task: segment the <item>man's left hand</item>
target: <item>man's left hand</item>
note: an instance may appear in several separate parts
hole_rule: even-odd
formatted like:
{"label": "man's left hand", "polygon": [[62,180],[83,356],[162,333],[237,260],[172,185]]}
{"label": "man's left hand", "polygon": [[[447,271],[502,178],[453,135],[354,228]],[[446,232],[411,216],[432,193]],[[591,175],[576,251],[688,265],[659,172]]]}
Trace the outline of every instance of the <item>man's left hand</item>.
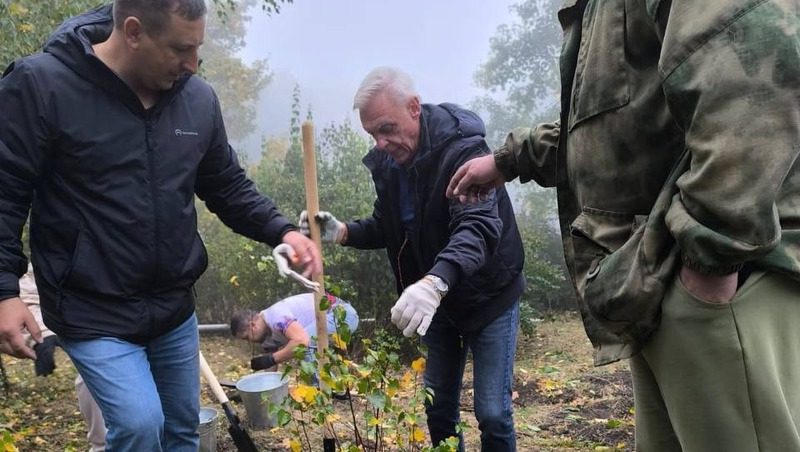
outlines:
{"label": "man's left hand", "polygon": [[313,279],[313,277],[322,273],[322,264],[321,255],[319,250],[314,242],[299,232],[295,231],[290,231],[284,235],[282,241],[290,245],[296,254],[292,261],[292,265],[302,269],[302,275],[309,279]]}
{"label": "man's left hand", "polygon": [[734,273],[726,275],[705,275],[682,265],[680,272],[680,280],[689,292],[698,299],[711,303],[722,304],[729,303],[736,293],[738,281],[738,273]]}
{"label": "man's left hand", "polygon": [[391,310],[392,318],[391,316],[392,323],[402,330],[405,337],[411,337],[415,331],[421,336],[425,335],[435,313],[441,301],[441,297],[429,280],[423,278],[405,289],[396,303]]}

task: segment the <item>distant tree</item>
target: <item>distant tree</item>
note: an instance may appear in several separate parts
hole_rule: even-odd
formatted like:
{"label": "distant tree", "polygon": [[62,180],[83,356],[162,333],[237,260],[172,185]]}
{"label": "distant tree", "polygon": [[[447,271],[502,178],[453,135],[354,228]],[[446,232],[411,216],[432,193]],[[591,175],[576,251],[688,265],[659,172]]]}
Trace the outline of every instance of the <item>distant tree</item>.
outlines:
{"label": "distant tree", "polygon": [[[229,11],[235,11],[239,6],[240,1],[234,0],[213,0],[213,2],[217,7],[217,14],[220,18],[224,19]],[[279,13],[280,11],[281,4],[287,3],[293,3],[293,0],[260,0],[261,4],[261,9],[268,14]]]}
{"label": "distant tree", "polygon": [[226,128],[229,138],[239,141],[251,134],[256,128],[256,110],[258,95],[271,80],[272,76],[268,69],[266,60],[257,60],[248,64],[236,55],[245,47],[246,25],[252,18],[246,13],[257,4],[259,0],[243,0],[236,3],[237,7],[226,12],[224,19],[214,12],[220,7],[212,3],[207,19],[206,40],[201,49],[202,64],[201,74],[214,88],[219,98],[226,124]]}
{"label": "distant tree", "polygon": [[498,146],[507,132],[515,127],[529,124],[546,116],[553,116],[558,108],[557,104],[559,83],[558,72],[558,57],[561,44],[561,33],[556,14],[560,3],[549,0],[525,0],[511,7],[518,19],[513,23],[499,26],[496,33],[490,40],[490,49],[488,60],[480,66],[474,76],[477,85],[488,90],[488,94],[472,102],[473,107],[486,113],[489,142]]}
{"label": "distant tree", "polygon": [[15,59],[41,51],[46,39],[51,33],[64,19],[104,3],[103,0],[30,0],[24,1],[0,0],[0,55],[0,67],[4,68]]}

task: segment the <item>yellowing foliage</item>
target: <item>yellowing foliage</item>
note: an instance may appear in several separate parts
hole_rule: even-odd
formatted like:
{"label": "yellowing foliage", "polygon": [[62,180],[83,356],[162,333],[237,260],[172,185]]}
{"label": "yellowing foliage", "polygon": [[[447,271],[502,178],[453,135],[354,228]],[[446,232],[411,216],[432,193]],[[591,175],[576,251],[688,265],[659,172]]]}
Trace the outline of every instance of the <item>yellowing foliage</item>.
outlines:
{"label": "yellowing foliage", "polygon": [[300,384],[296,387],[291,389],[290,392],[291,397],[296,401],[302,403],[313,403],[315,396],[319,393],[318,389],[312,386]]}

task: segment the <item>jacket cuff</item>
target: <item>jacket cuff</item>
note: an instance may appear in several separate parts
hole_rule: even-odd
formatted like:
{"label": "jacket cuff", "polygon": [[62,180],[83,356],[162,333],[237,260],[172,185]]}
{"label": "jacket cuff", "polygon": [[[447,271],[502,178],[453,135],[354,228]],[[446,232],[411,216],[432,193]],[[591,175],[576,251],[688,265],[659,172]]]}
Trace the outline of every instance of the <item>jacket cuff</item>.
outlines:
{"label": "jacket cuff", "polygon": [[681,255],[683,266],[696,271],[702,274],[710,276],[722,276],[737,273],[741,270],[744,264],[742,263],[725,266],[711,266],[705,265],[685,255]]}
{"label": "jacket cuff", "polygon": [[[287,220],[283,219],[278,225],[274,226],[278,232],[277,236],[277,240],[273,243],[267,242],[267,244],[274,248],[276,246],[283,242],[283,238],[288,232],[295,231],[299,230],[299,228],[292,224]],[[272,221],[278,221],[277,219]]]}
{"label": "jacket cuff", "polygon": [[504,145],[493,152],[495,165],[503,176],[506,182],[511,181],[518,177],[517,162],[513,150],[508,145]]}
{"label": "jacket cuff", "polygon": [[459,268],[447,261],[442,260],[438,260],[427,274],[438,276],[447,283],[450,291],[452,291],[454,286],[459,282],[461,272]]}
{"label": "jacket cuff", "polygon": [[19,279],[20,277],[13,273],[5,271],[0,271],[0,301],[13,298],[19,297]]}

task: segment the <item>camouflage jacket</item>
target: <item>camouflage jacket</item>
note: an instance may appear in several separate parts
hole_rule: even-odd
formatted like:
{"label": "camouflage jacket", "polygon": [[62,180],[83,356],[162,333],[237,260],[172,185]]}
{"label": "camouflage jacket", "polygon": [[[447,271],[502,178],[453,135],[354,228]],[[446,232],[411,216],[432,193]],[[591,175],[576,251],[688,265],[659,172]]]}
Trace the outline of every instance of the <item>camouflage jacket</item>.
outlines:
{"label": "camouflage jacket", "polygon": [[671,168],[684,149],[689,151],[690,167],[677,181],[678,193],[664,211],[666,227],[677,245],[683,265],[707,274],[726,274],[737,271],[746,263],[756,268],[784,273],[800,280],[800,172],[795,161],[800,151],[800,9],[796,0],[733,0],[714,2],[679,0],[568,0],[558,15],[565,34],[560,64],[562,90],[560,121],[511,131],[504,146],[495,152],[495,161],[507,179],[534,180],[544,186],[556,186],[565,256],[579,297],[586,330],[595,347],[595,363],[602,364],[632,355],[638,349],[606,332],[587,309],[581,292],[596,256],[613,252],[626,242],[639,222],[649,214]]}

